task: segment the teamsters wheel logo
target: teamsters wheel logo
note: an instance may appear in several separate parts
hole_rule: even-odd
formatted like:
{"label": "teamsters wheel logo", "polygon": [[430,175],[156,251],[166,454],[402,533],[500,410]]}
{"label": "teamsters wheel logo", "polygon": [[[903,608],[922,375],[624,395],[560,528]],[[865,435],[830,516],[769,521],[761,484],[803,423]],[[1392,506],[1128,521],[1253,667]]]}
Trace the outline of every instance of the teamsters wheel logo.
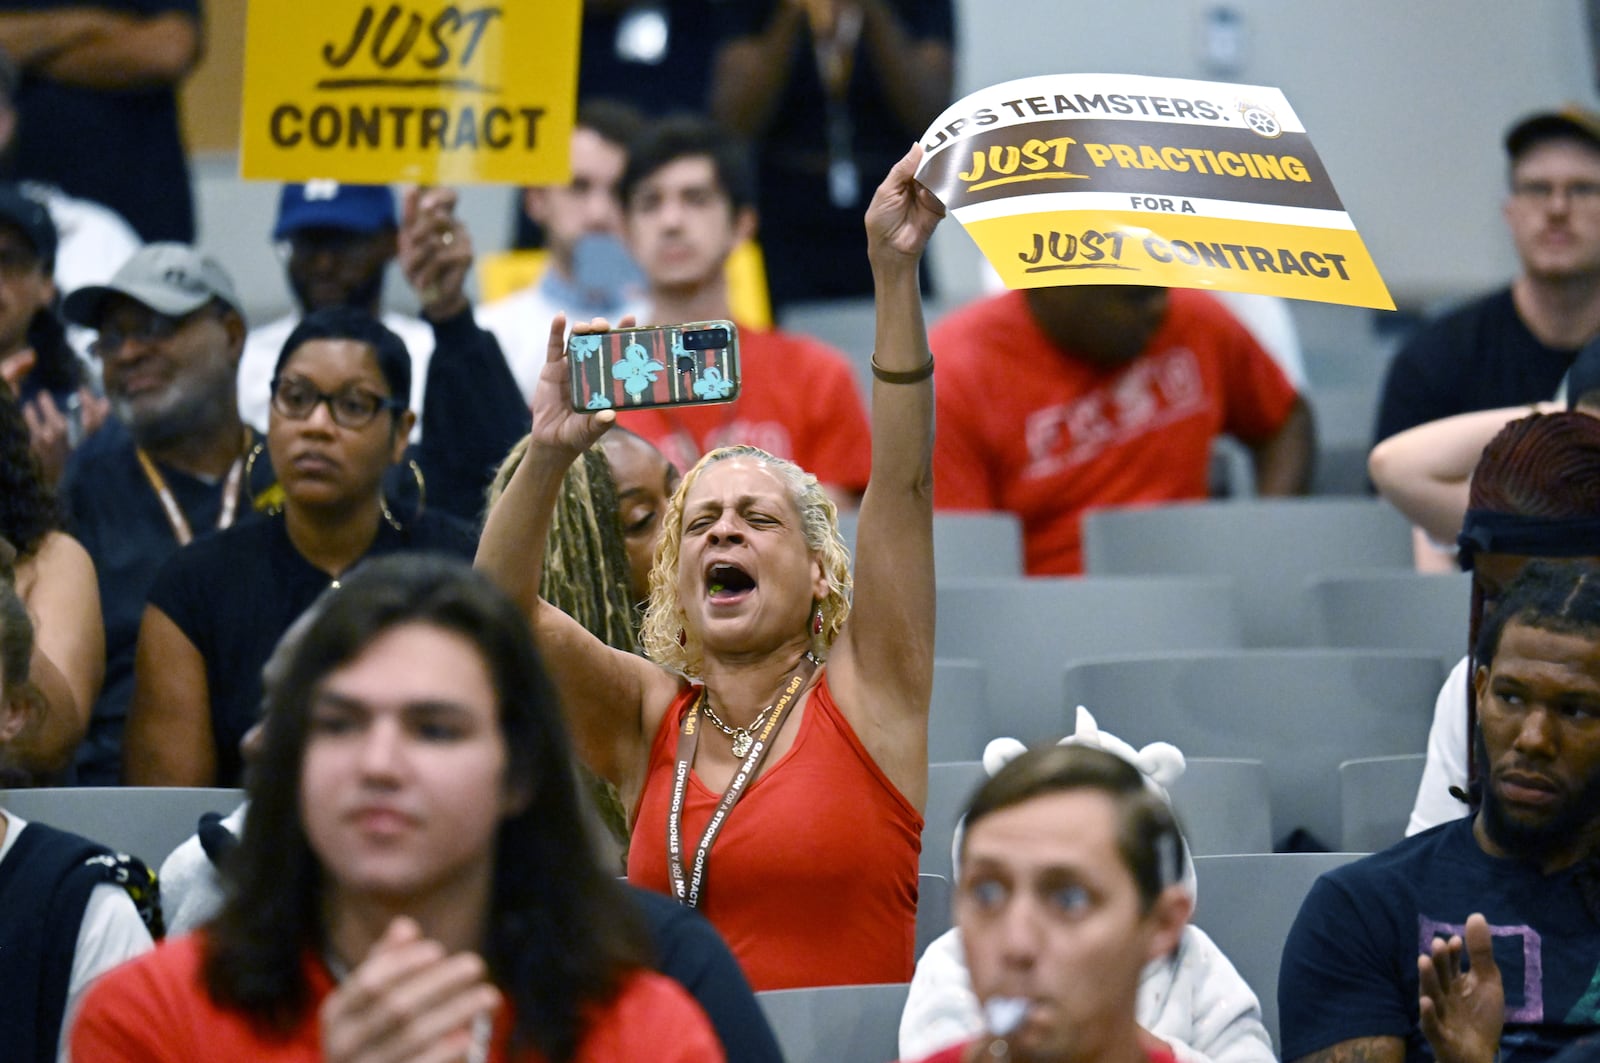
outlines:
{"label": "teamsters wheel logo", "polygon": [[1257,105],[1241,105],[1241,111],[1243,120],[1246,126],[1259,135],[1269,138],[1276,138],[1282,133],[1282,129],[1274,115],[1271,111]]}

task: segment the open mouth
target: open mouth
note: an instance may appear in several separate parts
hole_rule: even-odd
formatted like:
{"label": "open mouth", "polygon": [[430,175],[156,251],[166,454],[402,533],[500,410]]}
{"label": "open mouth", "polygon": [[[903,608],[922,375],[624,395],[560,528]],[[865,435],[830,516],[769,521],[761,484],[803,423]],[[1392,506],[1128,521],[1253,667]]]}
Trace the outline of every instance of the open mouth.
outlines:
{"label": "open mouth", "polygon": [[725,602],[738,599],[755,588],[756,582],[747,572],[737,565],[729,562],[717,562],[708,567],[705,578],[708,596],[715,602]]}

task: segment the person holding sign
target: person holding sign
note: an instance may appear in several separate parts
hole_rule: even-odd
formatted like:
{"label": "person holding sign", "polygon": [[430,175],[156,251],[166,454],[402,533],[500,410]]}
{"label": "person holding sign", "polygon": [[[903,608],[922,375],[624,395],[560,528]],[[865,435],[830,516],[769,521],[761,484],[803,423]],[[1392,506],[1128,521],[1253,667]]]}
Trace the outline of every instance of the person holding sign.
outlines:
{"label": "person holding sign", "polygon": [[1010,291],[958,310],[939,323],[930,337],[939,362],[937,390],[940,426],[935,459],[936,502],[942,509],[1015,511],[1023,523],[1026,570],[1031,575],[1081,573],[1081,516],[1090,508],[1204,498],[1207,494],[1210,446],[1223,432],[1240,438],[1254,454],[1258,491],[1264,495],[1299,494],[1307,487],[1314,445],[1310,411],[1276,363],[1233,316],[1210,296],[1198,291],[1127,285],[1075,285]]}
{"label": "person holding sign", "polygon": [[931,490],[932,367],[923,328],[916,267],[943,207],[912,176],[920,149],[913,148],[880,185],[865,218],[877,298],[872,474],[860,511],[854,595],[835,510],[812,475],[751,446],[714,450],[688,473],[669,502],[654,568],[644,638],[650,660],[607,647],[538,597],[546,531],[564,470],[612,424],[613,412],[575,413],[570,407],[563,320],[556,320],[535,397],[533,438],[527,456],[487,521],[477,561],[528,610],[554,671],[581,754],[595,771],[615,782],[634,817],[629,879],[700,909],[723,934],[757,990],[809,985],[905,981],[912,971],[918,847],[926,788],[928,711],[932,677],[933,591]]}

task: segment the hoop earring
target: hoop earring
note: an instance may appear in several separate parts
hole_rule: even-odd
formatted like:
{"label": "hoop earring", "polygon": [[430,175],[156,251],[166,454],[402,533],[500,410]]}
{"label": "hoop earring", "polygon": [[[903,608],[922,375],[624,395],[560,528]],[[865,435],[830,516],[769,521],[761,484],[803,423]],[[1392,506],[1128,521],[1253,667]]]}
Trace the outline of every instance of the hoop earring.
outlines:
{"label": "hoop earring", "polygon": [[244,496],[250,499],[252,509],[270,515],[276,515],[282,511],[284,503],[284,496],[282,486],[275,481],[266,489],[258,493],[253,490],[253,471],[258,458],[265,452],[265,444],[257,441],[247,454],[243,470],[241,490]]}
{"label": "hoop earring", "polygon": [[408,466],[411,471],[416,483],[418,500],[413,519],[419,519],[425,511],[426,503],[426,488],[424,475],[418,462],[414,458],[408,460]]}

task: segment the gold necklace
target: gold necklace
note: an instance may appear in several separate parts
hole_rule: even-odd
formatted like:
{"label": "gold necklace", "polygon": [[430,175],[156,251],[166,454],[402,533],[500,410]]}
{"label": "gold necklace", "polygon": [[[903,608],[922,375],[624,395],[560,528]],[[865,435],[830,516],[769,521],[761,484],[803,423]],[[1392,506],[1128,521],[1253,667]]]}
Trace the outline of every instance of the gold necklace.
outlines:
{"label": "gold necklace", "polygon": [[748,727],[733,728],[724,722],[711,707],[704,688],[701,689],[700,706],[706,718],[721,731],[732,739],[732,753],[737,758],[742,758],[747,755],[754,741],[752,732],[759,730],[772,706],[770,705],[763,709]]}

